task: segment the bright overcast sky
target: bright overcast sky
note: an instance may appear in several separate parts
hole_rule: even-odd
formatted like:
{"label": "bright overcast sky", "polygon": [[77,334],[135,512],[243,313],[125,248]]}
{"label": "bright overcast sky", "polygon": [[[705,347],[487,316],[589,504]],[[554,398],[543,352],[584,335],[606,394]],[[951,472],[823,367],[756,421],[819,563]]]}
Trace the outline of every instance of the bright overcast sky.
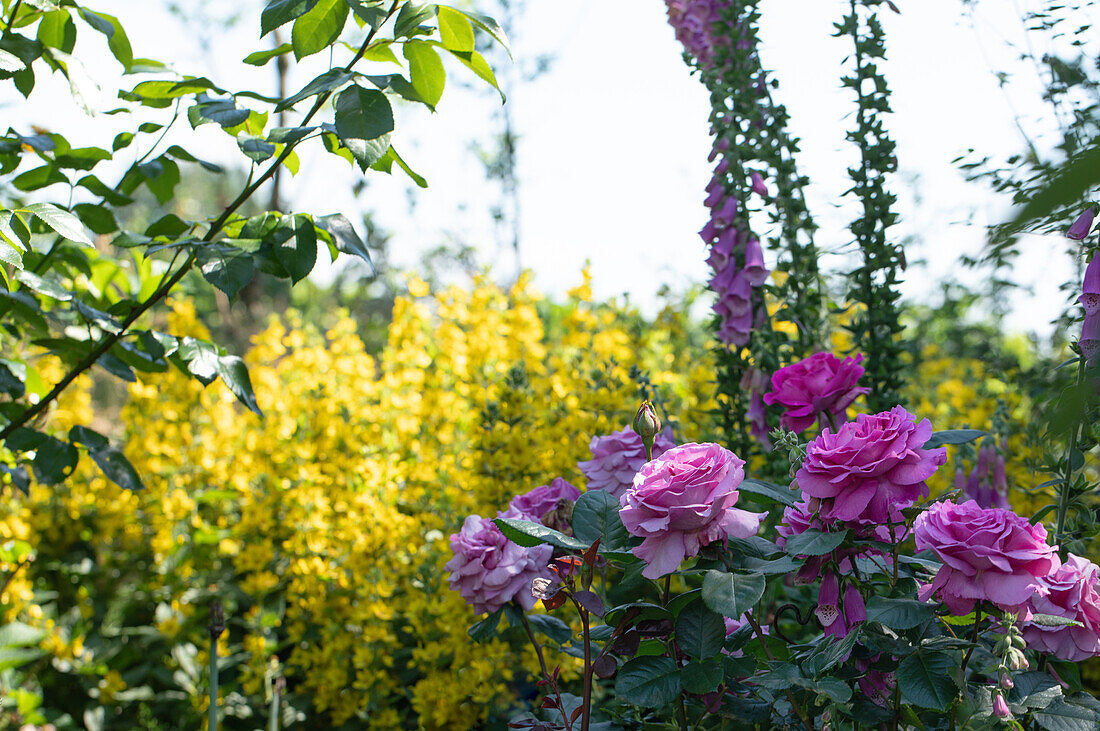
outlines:
{"label": "bright overcast sky", "polygon": [[[532,0],[512,47],[521,63],[548,52],[557,58],[550,72],[512,91],[509,102],[518,132],[522,206],[521,264],[535,271],[539,288],[556,295],[576,283],[585,260],[591,261],[598,296],[628,293],[634,302],[645,303],[664,282],[681,289],[706,277],[704,246],[695,233],[707,219],[702,202],[710,175],[706,93],[683,62],[661,0]],[[1005,44],[1022,38],[1015,2],[980,0],[973,24],[958,0],[898,0],[903,14],[884,13],[889,60],[884,69],[894,93],[889,129],[897,141],[900,172],[893,182],[903,220],[894,234],[921,242],[908,251],[910,261],[928,259],[928,269],[912,269],[904,291],[914,301],[930,297],[943,277],[974,278],[956,265],[959,254],[980,248],[986,223],[1001,221],[1009,209],[979,184],[966,184],[950,161],[970,148],[999,159],[1022,148],[1011,109],[1034,110],[1039,105],[1034,71],[1020,68],[1010,94],[998,88],[992,70],[1013,68],[1015,52]],[[410,216],[407,178],[370,173],[370,185],[358,199],[351,192],[359,173],[316,148],[303,151],[301,172],[287,187],[293,209],[320,214],[344,211],[353,222],[367,209],[391,232],[396,263],[412,267],[422,252],[454,240],[472,245],[503,279],[512,276],[516,262],[500,249],[487,211],[494,198],[469,142],[492,130],[493,95],[468,91],[452,80],[472,76],[456,63],[437,115],[411,108],[399,110],[394,143],[405,159],[430,182],[429,190],[415,190],[416,208]],[[850,42],[829,36],[849,3],[832,0],[763,0],[762,60],[780,84],[778,97],[791,111],[793,132],[804,140],[799,166],[814,181],[807,197],[821,229],[818,244],[835,253],[851,241],[845,227],[852,214],[841,200],[852,152],[844,138],[853,104],[839,83]],[[159,4],[106,0],[96,8],[119,16],[129,32],[136,55],[174,61],[178,72],[208,76],[223,87],[273,90],[273,70],[243,66],[239,59],[269,44],[257,38],[259,4],[226,31],[204,31],[211,43],[208,51]],[[1029,237],[1016,278],[1036,291],[1018,299],[1014,329],[1043,331],[1062,303],[1056,284],[1069,276],[1071,264],[1058,237]],[[71,103],[62,80],[39,79],[49,90],[36,105],[0,96],[14,123],[35,123],[68,135],[74,144],[109,145],[118,117],[87,116]],[[211,124],[193,132],[183,123],[173,140],[218,161],[241,160],[232,143]],[[102,88],[86,87],[88,106],[101,111],[116,106],[117,65],[104,53],[93,55],[87,72]],[[312,57],[292,74],[295,89],[326,68],[327,58]],[[81,38],[99,48],[104,43],[81,26]],[[843,256],[833,253],[826,266],[843,267]]]}

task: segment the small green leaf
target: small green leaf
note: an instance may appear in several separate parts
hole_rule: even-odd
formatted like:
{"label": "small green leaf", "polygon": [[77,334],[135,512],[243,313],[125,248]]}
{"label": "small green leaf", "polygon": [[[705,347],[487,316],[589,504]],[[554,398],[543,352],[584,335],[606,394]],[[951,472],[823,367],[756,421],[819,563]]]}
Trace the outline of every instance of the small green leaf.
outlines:
{"label": "small green leaf", "polygon": [[972,442],[984,436],[988,436],[987,432],[974,429],[959,429],[955,430],[945,430],[933,432],[932,436],[922,447],[926,449],[930,449],[949,444],[956,445]]}
{"label": "small green leaf", "polygon": [[102,449],[109,446],[109,440],[103,435],[87,427],[86,426],[74,426],[69,430],[68,437],[69,441],[76,444],[81,444],[90,449]]}
{"label": "small green leaf", "polygon": [[349,9],[345,0],[318,0],[314,6],[295,20],[291,34],[293,50],[297,61],[328,48],[337,40],[345,25]]}
{"label": "small green leaf", "polygon": [[787,506],[795,506],[801,498],[800,491],[782,487],[761,480],[746,478],[738,487],[738,491],[760,495]]}
{"label": "small green leaf", "polygon": [[79,218],[72,213],[49,203],[39,203],[26,206],[23,210],[31,213],[58,234],[67,239],[91,247],[93,246],[91,239],[85,234]]}
{"label": "small green leaf", "polygon": [[203,384],[208,385],[218,377],[219,355],[216,347],[211,343],[193,338],[188,336],[181,339],[178,351],[178,355],[186,365],[187,371]]}
{"label": "small green leaf", "polygon": [[348,148],[363,171],[383,156],[389,148],[389,138],[395,126],[391,105],[382,92],[363,88],[356,85],[342,91],[336,101],[335,124],[336,132],[344,146]]}
{"label": "small green leaf", "polygon": [[114,447],[108,446],[101,449],[90,450],[89,454],[107,478],[123,489],[131,491],[144,489],[144,485],[134,467],[121,451]]}
{"label": "small green leaf", "polygon": [[671,658],[649,656],[635,658],[626,663],[619,671],[615,686],[615,694],[619,700],[643,707],[656,708],[672,703],[681,692],[681,682],[679,669]]}
{"label": "small green leaf", "polygon": [[250,54],[242,60],[246,64],[256,66],[263,66],[273,58],[286,54],[292,50],[292,45],[289,43],[284,43],[274,48],[255,52]]}
{"label": "small green leaf", "polygon": [[317,0],[273,0],[266,5],[261,14],[261,37],[275,29],[305,14],[316,4]]}
{"label": "small green leaf", "polygon": [[449,50],[463,52],[471,52],[475,50],[475,41],[473,28],[468,18],[454,9],[440,5],[437,11],[441,41],[444,47]]}
{"label": "small green leaf", "polygon": [[65,302],[72,299],[72,294],[59,283],[54,276],[46,277],[38,275],[30,271],[18,271],[15,276],[16,280],[38,294],[45,296],[60,302]]}
{"label": "small green leaf", "polygon": [[239,401],[260,417],[264,416],[260,409],[254,392],[246,365],[240,357],[232,355],[218,357],[218,374],[222,380]]}
{"label": "small green leaf", "polygon": [[785,550],[788,555],[795,556],[819,556],[828,554],[837,548],[847,538],[847,530],[834,533],[828,533],[813,529],[809,529],[803,533],[791,536],[787,539]]}
{"label": "small green leaf", "polygon": [[241,133],[237,138],[238,145],[242,152],[255,163],[260,163],[272,157],[275,153],[276,149],[275,145],[267,141],[262,137],[252,135],[245,133]]}
{"label": "small green leaf", "polygon": [[511,58],[511,52],[507,36],[503,28],[491,17],[474,12],[470,12],[457,8],[452,8],[467,17],[478,27],[495,39],[506,51]]}
{"label": "small green leaf", "polygon": [[208,281],[227,295],[230,299],[234,298],[243,287],[251,281],[255,274],[255,265],[251,255],[233,247],[222,244],[205,245],[200,251],[201,272]]}
{"label": "small green leaf", "polygon": [[[315,229],[313,221],[307,216],[299,214],[293,217],[284,219],[281,225],[293,226],[293,236],[274,246],[274,253],[276,258],[289,275],[292,281],[296,283],[307,276],[314,268],[318,254]],[[294,245],[288,245],[292,240]]]}
{"label": "small green leaf", "polygon": [[758,602],[766,586],[766,579],[763,575],[755,573],[745,574],[738,574],[709,570],[703,579],[702,597],[707,607],[724,616],[738,619]]}
{"label": "small green leaf", "polygon": [[342,87],[353,78],[353,74],[343,69],[331,69],[313,79],[297,93],[280,102],[276,107],[276,111],[282,111],[305,99],[321,93]]}
{"label": "small green leaf", "polygon": [[52,437],[47,437],[45,441],[37,447],[33,465],[36,476],[40,482],[51,485],[59,483],[71,474],[76,465],[79,458],[79,453],[76,447],[69,443]]}
{"label": "small green leaf", "polygon": [[411,83],[419,96],[433,111],[441,98],[444,90],[446,74],[442,62],[433,46],[425,42],[412,40],[405,43],[403,47],[403,54],[409,63]]}
{"label": "small green leaf", "polygon": [[373,263],[368,249],[344,214],[331,214],[326,216],[322,216],[315,219],[316,224],[329,233],[335,241],[337,249],[341,252],[357,256],[371,266],[372,273],[374,270]]}
{"label": "small green leaf", "polygon": [[131,45],[124,30],[116,17],[82,8],[78,8],[81,17],[92,27],[107,37],[108,41],[108,46],[112,53],[127,71],[131,69],[134,60]]}

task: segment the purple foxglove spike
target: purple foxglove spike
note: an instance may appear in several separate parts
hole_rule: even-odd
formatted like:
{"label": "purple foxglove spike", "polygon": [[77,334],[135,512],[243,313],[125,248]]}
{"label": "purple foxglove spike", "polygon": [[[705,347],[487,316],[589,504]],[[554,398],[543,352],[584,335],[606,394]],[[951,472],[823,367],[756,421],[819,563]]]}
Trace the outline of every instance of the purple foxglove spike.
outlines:
{"label": "purple foxglove spike", "polygon": [[732,224],[738,210],[738,204],[737,199],[731,196],[726,199],[722,205],[720,210],[713,214],[713,220],[717,226],[727,227]]}
{"label": "purple foxglove spike", "polygon": [[720,205],[725,199],[727,195],[723,184],[720,183],[712,188],[708,186],[709,193],[704,201],[704,205],[712,211]]}
{"label": "purple foxglove spike", "polygon": [[857,587],[852,584],[848,584],[844,593],[843,606],[843,612],[849,626],[853,626],[856,624],[866,621],[867,617],[865,603]]}
{"label": "purple foxglove spike", "polygon": [[995,457],[993,464],[993,468],[992,483],[994,488],[1000,493],[1007,493],[1008,489],[1006,470],[1006,465],[1004,457],[998,453]]}
{"label": "purple foxglove spike", "polygon": [[751,180],[751,187],[752,191],[763,197],[768,197],[768,188],[764,181],[763,177],[759,172],[753,171],[750,176]]}
{"label": "purple foxglove spike", "polygon": [[752,236],[748,241],[745,250],[745,264],[744,273],[748,283],[754,286],[758,286],[764,283],[768,276],[769,272],[764,264],[762,249],[759,240]]}
{"label": "purple foxglove spike", "polygon": [[988,445],[983,445],[979,450],[977,462],[974,472],[976,473],[979,480],[984,479],[989,473],[989,463],[991,447]]}
{"label": "purple foxglove spike", "polygon": [[731,261],[723,269],[710,279],[709,284],[712,290],[721,295],[729,290],[734,284],[737,274],[737,270],[736,265]]}
{"label": "purple foxglove spike", "polygon": [[1082,291],[1088,294],[1100,294],[1100,256],[1094,255],[1090,260],[1086,268],[1083,282]]}
{"label": "purple foxglove spike", "polygon": [[1092,227],[1096,212],[1094,206],[1090,206],[1081,213],[1068,230],[1066,234],[1068,238],[1080,241],[1085,239],[1088,235]]}
{"label": "purple foxglove spike", "polygon": [[729,167],[729,159],[724,158],[716,165],[714,173],[715,177],[724,176],[728,173]]}
{"label": "purple foxglove spike", "polygon": [[706,261],[712,271],[717,272],[721,271],[732,262],[727,252],[725,252],[716,244],[711,247],[711,249]]}
{"label": "purple foxglove spike", "polygon": [[732,256],[733,252],[738,245],[740,237],[736,228],[727,228],[720,233],[713,247],[720,249],[727,257]]}

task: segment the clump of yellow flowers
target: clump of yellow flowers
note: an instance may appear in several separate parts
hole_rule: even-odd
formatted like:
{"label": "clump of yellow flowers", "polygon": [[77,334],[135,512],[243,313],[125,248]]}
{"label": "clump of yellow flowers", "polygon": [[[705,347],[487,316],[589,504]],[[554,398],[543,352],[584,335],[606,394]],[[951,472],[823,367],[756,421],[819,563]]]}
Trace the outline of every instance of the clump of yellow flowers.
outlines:
{"label": "clump of yellow flowers", "polygon": [[[446,583],[449,538],[467,514],[493,515],[515,495],[560,476],[583,487],[577,462],[588,458],[590,437],[625,428],[640,398],[631,367],[642,369],[664,396],[663,406],[687,428],[707,423],[713,367],[683,340],[690,325],[685,311],[669,306],[650,327],[628,308],[592,302],[589,274],[554,313],[525,276],[506,292],[486,278],[433,293],[417,278],[396,301],[387,344],[375,358],[366,353],[351,318],[335,315],[322,332],[289,313],[256,335],[246,359],[264,419],[243,410],[226,388],[202,386],[174,369],[135,382],[117,420],[126,426],[124,450],[147,487],[129,494],[101,477],[87,459],[62,489],[39,488],[8,506],[0,529],[36,547],[38,563],[85,554],[92,566],[78,581],[98,616],[84,616],[70,592],[55,600],[51,612],[66,621],[66,647],[90,634],[120,642],[140,622],[153,629],[157,644],[139,660],[173,678],[197,714],[204,708],[205,608],[214,596],[225,604],[230,621],[219,654],[233,660],[222,691],[228,709],[236,692],[254,709],[265,709],[273,673],[284,674],[298,707],[332,725],[378,728],[466,729],[508,713],[531,659],[500,639],[474,645],[467,635],[473,612]],[[101,704],[142,695],[138,660],[101,648],[101,656],[84,649],[75,662]],[[36,606],[29,582],[11,581],[3,599],[16,615]],[[204,335],[189,302],[174,302],[170,331]],[[54,413],[57,427],[91,420],[88,397],[74,390],[75,414]],[[108,608],[122,584],[140,594],[125,608]]]}

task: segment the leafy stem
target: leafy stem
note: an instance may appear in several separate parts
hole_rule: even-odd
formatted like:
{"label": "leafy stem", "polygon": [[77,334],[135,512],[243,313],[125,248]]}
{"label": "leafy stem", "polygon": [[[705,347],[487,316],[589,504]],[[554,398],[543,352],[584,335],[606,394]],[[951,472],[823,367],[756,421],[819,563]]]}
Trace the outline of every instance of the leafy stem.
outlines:
{"label": "leafy stem", "polygon": [[[75,379],[90,368],[128,333],[129,328],[150,309],[165,298],[192,268],[198,259],[198,248],[193,248],[179,269],[152,294],[131,311],[114,333],[109,333],[56,384],[45,396],[6,425],[0,432],[0,440],[7,438],[12,432],[30,422],[46,410]],[[287,143],[283,151],[256,180],[244,188],[211,225],[201,240],[201,244],[209,243],[220,233],[233,215],[275,172],[286,160],[301,140]],[[394,0],[383,22],[371,29],[356,54],[343,70],[348,71],[365,55],[379,28],[396,12],[400,0]],[[320,94],[300,125],[306,126],[335,92],[331,90]]]}
{"label": "leafy stem", "polygon": [[15,20],[22,4],[22,0],[16,0],[9,17],[4,32],[5,35],[11,32]]}

